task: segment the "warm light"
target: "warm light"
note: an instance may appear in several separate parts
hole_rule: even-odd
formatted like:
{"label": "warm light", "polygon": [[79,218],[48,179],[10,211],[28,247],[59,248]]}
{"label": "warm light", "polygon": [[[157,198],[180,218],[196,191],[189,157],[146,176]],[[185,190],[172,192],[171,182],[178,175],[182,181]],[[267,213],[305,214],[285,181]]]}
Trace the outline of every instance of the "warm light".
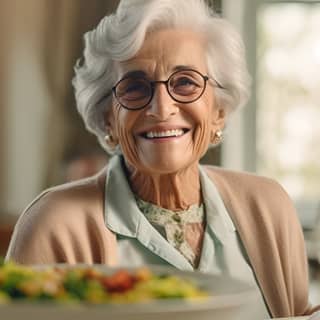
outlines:
{"label": "warm light", "polygon": [[257,144],[258,172],[265,175],[272,176],[281,182],[294,199],[319,199],[320,193],[319,183],[320,179],[320,130],[319,126],[320,114],[320,40],[319,36],[320,24],[320,4],[286,3],[269,3],[261,7],[258,18],[258,33],[257,86],[258,90],[257,99],[258,104],[257,113]]}

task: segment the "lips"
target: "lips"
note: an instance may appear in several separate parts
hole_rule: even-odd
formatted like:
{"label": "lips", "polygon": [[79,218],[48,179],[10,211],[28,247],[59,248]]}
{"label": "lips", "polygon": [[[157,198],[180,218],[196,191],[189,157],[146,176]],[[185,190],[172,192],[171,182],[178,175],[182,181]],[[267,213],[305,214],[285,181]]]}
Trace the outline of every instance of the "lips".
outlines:
{"label": "lips", "polygon": [[145,139],[155,139],[174,138],[178,138],[184,135],[192,129],[188,126],[179,125],[175,125],[171,124],[172,125],[158,125],[146,126],[135,133],[135,135],[141,137]]}
{"label": "lips", "polygon": [[167,138],[178,137],[182,136],[187,132],[190,130],[186,128],[176,128],[174,129],[163,129],[161,130],[157,129],[153,129],[146,131],[143,132],[139,134],[142,137],[148,139],[156,139]]}
{"label": "lips", "polygon": [[181,129],[171,129],[173,130],[157,131],[150,131],[145,133],[144,136],[149,139],[157,138],[172,137],[178,137],[183,135],[184,133],[185,132]]}

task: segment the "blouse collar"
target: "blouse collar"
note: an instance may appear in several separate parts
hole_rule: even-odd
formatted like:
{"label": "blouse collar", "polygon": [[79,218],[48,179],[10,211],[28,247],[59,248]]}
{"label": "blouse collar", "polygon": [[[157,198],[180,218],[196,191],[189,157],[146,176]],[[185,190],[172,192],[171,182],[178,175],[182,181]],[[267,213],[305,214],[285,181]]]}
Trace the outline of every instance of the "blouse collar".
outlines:
{"label": "blouse collar", "polygon": [[[138,208],[134,195],[130,188],[127,178],[125,174],[123,160],[122,156],[113,156],[109,161],[107,174],[105,194],[105,222],[107,227],[114,232],[121,235],[138,239],[150,244],[150,234],[145,233],[153,230],[153,228]],[[205,208],[207,225],[213,232],[217,238],[222,244],[226,244],[230,236],[235,230],[234,225],[225,207],[222,199],[216,187],[213,182],[208,176],[203,167],[199,165],[200,179]],[[167,244],[166,240],[159,234],[153,232],[155,240],[163,244]]]}

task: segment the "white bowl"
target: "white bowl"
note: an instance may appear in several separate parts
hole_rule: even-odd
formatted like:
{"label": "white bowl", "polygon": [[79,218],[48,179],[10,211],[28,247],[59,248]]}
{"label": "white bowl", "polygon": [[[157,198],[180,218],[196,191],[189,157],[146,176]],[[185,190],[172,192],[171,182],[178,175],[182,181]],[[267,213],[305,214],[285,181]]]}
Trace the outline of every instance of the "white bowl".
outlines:
{"label": "white bowl", "polygon": [[[20,320],[25,318],[29,319],[38,320],[76,319],[77,320],[108,320],[112,319],[123,320],[200,320],[211,320],[215,319],[228,320],[253,319],[257,320],[254,310],[258,297],[257,290],[238,280],[230,278],[196,272],[182,271],[171,268],[156,266],[148,266],[153,273],[158,274],[173,274],[188,279],[209,293],[209,297],[205,299],[195,300],[171,299],[159,300],[155,300],[151,302],[135,303],[116,305],[109,304],[101,305],[63,305],[51,303],[13,303],[5,305],[0,305],[0,319]],[[94,267],[108,274],[115,272],[118,268],[110,268],[100,265],[94,265]],[[60,267],[70,267],[70,265],[57,265]],[[88,267],[88,265],[77,265],[77,267]],[[36,268],[42,268],[47,266],[39,266]]]}

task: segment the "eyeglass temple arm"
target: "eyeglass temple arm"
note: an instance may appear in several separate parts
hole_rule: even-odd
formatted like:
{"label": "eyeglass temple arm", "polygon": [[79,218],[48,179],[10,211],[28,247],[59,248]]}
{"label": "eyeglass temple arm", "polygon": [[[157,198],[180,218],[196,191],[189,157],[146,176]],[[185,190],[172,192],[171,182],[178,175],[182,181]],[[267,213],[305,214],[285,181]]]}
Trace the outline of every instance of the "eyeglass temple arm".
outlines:
{"label": "eyeglass temple arm", "polygon": [[226,90],[226,88],[219,83],[215,78],[206,76],[207,77],[205,77],[207,81],[210,80],[212,81],[214,85],[220,89],[222,89]]}

